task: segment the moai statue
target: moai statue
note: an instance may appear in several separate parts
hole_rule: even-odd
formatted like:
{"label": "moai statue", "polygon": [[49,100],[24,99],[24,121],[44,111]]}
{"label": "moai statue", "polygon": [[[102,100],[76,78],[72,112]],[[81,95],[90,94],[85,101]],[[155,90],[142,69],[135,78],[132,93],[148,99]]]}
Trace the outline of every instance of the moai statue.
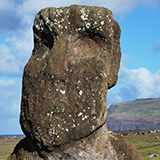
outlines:
{"label": "moai statue", "polygon": [[[120,148],[125,151],[119,152],[114,145],[119,146],[118,142],[123,140],[117,139],[116,135],[107,130],[106,122],[107,118],[107,103],[106,105],[107,90],[114,86],[117,81],[121,55],[120,46],[120,28],[117,22],[113,19],[111,11],[105,8],[73,5],[73,6],[61,8],[47,8],[40,11],[36,16],[33,27],[34,35],[34,49],[31,57],[24,70],[23,81],[21,109],[20,121],[22,130],[27,137],[18,144],[10,158],[15,158],[50,159],[61,160],[59,159],[70,160],[108,160],[127,159],[127,150],[131,150],[136,153],[129,157],[130,160],[139,158],[140,157],[134,147]],[[123,141],[124,146],[131,145]]]}

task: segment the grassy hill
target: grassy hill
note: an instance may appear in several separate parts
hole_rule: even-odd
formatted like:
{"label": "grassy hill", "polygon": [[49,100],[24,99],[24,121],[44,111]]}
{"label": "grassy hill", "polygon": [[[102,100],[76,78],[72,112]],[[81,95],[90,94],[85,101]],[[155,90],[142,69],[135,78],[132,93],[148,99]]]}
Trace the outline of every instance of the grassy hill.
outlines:
{"label": "grassy hill", "polygon": [[114,131],[133,130],[147,130],[160,129],[160,98],[151,98],[149,99],[136,99],[138,100],[128,102],[111,105],[108,110],[108,118],[107,125],[108,123],[108,128]]}

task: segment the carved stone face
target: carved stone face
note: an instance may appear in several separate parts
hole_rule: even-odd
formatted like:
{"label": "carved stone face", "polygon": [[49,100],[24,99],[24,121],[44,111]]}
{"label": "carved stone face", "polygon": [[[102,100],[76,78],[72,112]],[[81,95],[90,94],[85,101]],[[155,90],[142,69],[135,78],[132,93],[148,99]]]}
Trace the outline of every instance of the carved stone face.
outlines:
{"label": "carved stone face", "polygon": [[121,56],[119,40],[120,36],[120,29],[117,23],[113,20],[111,11],[107,9],[98,7],[78,6],[70,6],[72,7],[58,8],[48,8],[44,9],[37,14],[33,28],[34,30],[34,48],[33,53],[24,71],[21,110],[21,124],[23,132],[34,141],[35,141],[40,148],[43,146],[52,151],[52,147],[80,139],[89,135],[105,123],[107,119],[107,106],[106,102],[107,90],[116,84],[119,67],[120,57]]}

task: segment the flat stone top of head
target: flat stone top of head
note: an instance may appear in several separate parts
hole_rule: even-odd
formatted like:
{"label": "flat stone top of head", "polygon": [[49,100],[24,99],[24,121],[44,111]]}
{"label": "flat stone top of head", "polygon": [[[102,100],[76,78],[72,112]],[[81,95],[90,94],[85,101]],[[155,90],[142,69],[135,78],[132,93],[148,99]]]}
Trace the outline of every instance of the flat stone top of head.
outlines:
{"label": "flat stone top of head", "polygon": [[52,151],[52,147],[80,139],[92,133],[106,122],[107,118],[107,106],[106,102],[107,90],[116,84],[119,67],[121,53],[119,40],[120,36],[120,29],[118,25],[114,20],[112,16],[112,12],[106,8],[74,5],[69,7],[59,8],[47,8],[40,11],[37,15],[35,19],[33,28],[34,32],[34,49],[31,57],[24,70],[21,110],[21,124],[23,132],[29,137],[37,143],[39,147],[43,146]]}

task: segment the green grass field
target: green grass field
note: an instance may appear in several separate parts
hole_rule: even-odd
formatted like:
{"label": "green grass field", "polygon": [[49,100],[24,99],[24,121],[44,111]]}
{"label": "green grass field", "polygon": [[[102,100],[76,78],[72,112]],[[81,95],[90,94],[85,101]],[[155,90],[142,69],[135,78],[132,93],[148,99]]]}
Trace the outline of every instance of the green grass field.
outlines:
{"label": "green grass field", "polygon": [[[132,142],[136,147],[144,159],[145,160],[160,160],[160,138],[160,133],[154,133],[150,134],[146,133],[145,135],[131,135],[125,136],[125,138]],[[159,157],[150,158],[148,157],[154,153],[156,153]]]}
{"label": "green grass field", "polygon": [[[145,135],[132,135],[124,136],[124,138],[125,138],[132,142],[136,147],[141,154],[144,159],[145,160],[160,160],[160,157],[148,158],[150,157],[148,156],[154,153],[158,154],[160,156],[160,133],[154,133],[150,134],[146,133]],[[13,138],[13,137],[11,138],[0,138],[0,160],[6,160],[7,158],[12,152],[15,146],[20,140],[22,137]]]}
{"label": "green grass field", "polygon": [[12,153],[15,146],[20,140],[21,139],[23,138],[21,137],[11,137],[13,138],[9,137],[4,137],[6,138],[2,137],[4,138],[0,138],[0,160],[6,160],[11,153]]}

